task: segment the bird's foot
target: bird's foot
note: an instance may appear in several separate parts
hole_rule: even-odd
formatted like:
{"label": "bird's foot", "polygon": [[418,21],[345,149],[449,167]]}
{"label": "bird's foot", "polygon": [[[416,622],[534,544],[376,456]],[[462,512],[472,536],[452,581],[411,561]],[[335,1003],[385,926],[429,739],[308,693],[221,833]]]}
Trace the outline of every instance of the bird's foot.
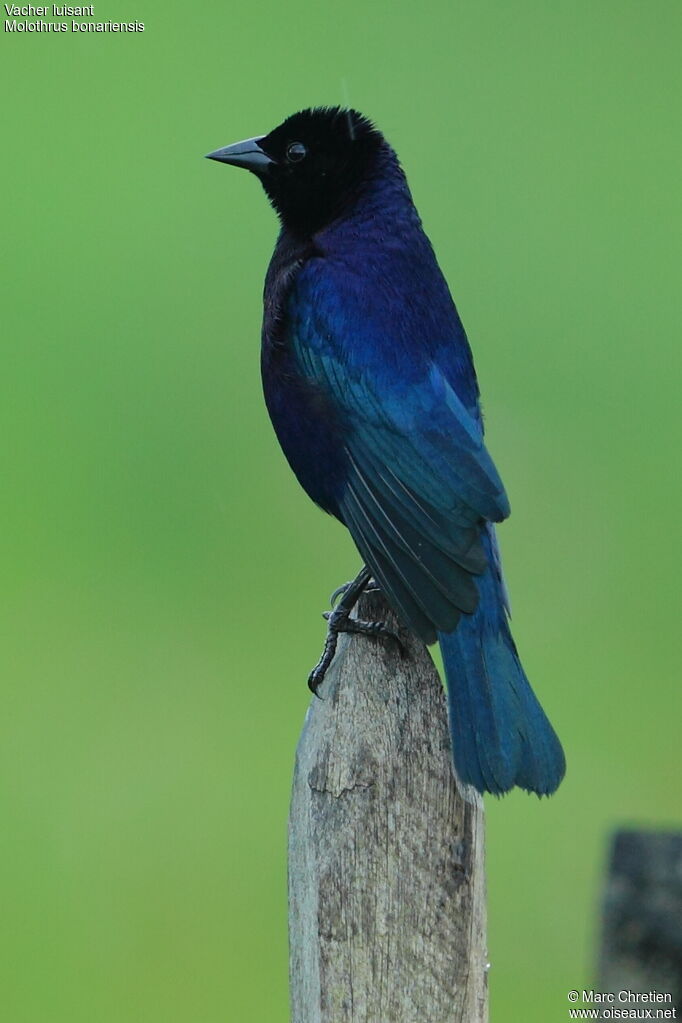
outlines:
{"label": "bird's foot", "polygon": [[[356,580],[352,580],[341,585],[334,590],[330,597],[330,604],[333,609],[336,603],[342,595],[346,594],[351,587],[355,585]],[[370,593],[380,592],[380,587],[371,576],[361,592]]]}
{"label": "bird's foot", "polygon": [[383,622],[354,619],[350,617],[350,613],[362,593],[368,590],[378,589],[377,584],[369,585],[371,578],[368,571],[365,567],[355,580],[342,587],[332,595],[332,606],[341,592],[343,595],[337,607],[323,614],[328,623],[328,628],[322,655],[308,677],[308,687],[316,695],[335,654],[339,634],[343,632],[394,640],[397,644],[402,656],[406,651],[400,636]]}

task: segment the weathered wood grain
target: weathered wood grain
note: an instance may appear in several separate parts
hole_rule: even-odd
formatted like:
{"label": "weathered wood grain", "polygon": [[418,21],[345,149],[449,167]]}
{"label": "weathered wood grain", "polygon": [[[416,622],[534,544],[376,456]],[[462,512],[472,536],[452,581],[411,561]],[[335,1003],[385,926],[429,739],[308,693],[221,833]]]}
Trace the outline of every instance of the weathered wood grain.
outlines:
{"label": "weathered wood grain", "polygon": [[[290,982],[293,1023],[485,1023],[488,1017],[483,807],[478,795],[462,799],[453,780],[444,694],[440,679],[423,644],[408,637],[408,656],[402,658],[393,644],[360,637],[344,637],[321,691],[322,700],[312,699],[297,752],[289,825]],[[377,595],[362,597],[358,616],[394,621]]]}

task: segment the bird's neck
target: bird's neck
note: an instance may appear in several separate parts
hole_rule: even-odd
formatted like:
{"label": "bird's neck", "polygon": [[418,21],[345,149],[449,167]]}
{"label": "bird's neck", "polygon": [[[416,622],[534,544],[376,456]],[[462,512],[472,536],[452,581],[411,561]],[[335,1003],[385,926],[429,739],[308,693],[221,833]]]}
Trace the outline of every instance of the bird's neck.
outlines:
{"label": "bird's neck", "polygon": [[422,233],[421,221],[412,200],[405,176],[393,150],[385,143],[378,152],[367,175],[353,195],[346,198],[335,217],[325,225],[308,233],[299,233],[291,223],[283,221],[277,248],[284,253],[303,253],[307,256],[341,251],[348,245],[360,243],[369,248],[374,244],[385,244],[388,238],[416,240]]}
{"label": "bird's neck", "polygon": [[386,145],[379,151],[371,171],[351,203],[344,209],[339,217],[316,234],[315,239],[320,248],[325,248],[351,238],[356,242],[360,238],[371,244],[373,239],[386,241],[388,236],[404,237],[406,233],[421,232],[421,222],[413,202],[405,176],[393,151]]}

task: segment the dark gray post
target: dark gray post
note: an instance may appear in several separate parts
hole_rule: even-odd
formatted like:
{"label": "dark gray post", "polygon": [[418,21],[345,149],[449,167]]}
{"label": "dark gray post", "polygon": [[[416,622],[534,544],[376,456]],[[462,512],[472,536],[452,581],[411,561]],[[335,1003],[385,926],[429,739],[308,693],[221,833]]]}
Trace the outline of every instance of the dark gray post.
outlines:
{"label": "dark gray post", "polygon": [[605,992],[633,991],[639,993],[657,992],[671,995],[671,1003],[629,1006],[655,1010],[676,1008],[678,1016],[682,1015],[682,833],[647,832],[622,830],[614,835],[604,901],[604,919],[600,959],[599,990]]}

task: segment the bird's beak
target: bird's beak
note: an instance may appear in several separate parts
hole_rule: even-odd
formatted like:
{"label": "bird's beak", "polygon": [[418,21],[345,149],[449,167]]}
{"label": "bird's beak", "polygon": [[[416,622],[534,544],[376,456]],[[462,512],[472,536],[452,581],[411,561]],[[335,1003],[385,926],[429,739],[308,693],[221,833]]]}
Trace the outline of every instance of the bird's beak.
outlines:
{"label": "bird's beak", "polygon": [[216,150],[206,155],[206,158],[244,168],[257,173],[261,172],[274,163],[259,145],[264,136],[241,141]]}

